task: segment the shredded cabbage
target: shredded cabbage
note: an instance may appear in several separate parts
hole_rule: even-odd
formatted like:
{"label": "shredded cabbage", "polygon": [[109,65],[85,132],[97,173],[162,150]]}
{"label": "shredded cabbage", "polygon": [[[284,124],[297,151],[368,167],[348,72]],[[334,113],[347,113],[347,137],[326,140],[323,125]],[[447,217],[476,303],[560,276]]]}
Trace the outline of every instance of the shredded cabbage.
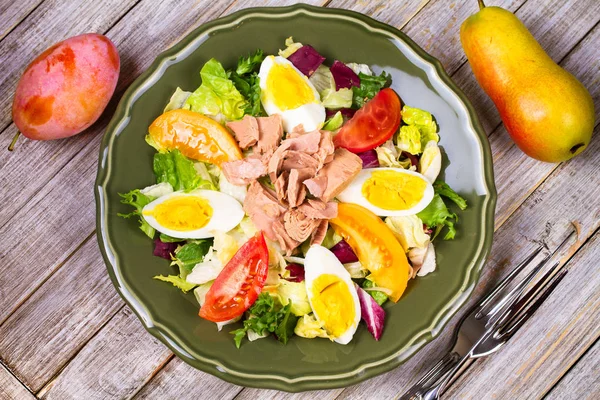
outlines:
{"label": "shredded cabbage", "polygon": [[166,182],[162,182],[157,184],[149,186],[145,188],[140,190],[141,193],[149,197],[158,198],[173,192],[173,188],[170,183]]}
{"label": "shredded cabbage", "polygon": [[323,329],[324,324],[316,320],[313,314],[307,314],[299,319],[294,330],[294,333],[299,336],[307,338],[316,338],[316,337],[333,339],[328,335],[324,328]]}

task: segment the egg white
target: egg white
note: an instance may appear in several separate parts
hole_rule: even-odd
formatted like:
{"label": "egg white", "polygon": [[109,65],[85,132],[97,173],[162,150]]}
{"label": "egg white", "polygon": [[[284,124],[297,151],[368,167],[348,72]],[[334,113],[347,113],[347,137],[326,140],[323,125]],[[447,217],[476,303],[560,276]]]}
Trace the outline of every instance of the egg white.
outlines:
{"label": "egg white", "polygon": [[[321,128],[325,120],[326,115],[324,106],[320,102],[320,96],[316,89],[306,76],[301,73],[290,61],[283,57],[279,56],[268,56],[263,60],[258,74],[261,91],[261,102],[265,111],[269,115],[278,114],[282,116],[283,127],[286,132],[291,132],[297,125],[303,125],[303,129],[308,132]],[[275,104],[268,100],[267,78],[272,68],[275,64],[284,64],[292,67],[312,91],[316,102],[311,102],[290,110],[282,110]]]}
{"label": "egg white", "polygon": [[[227,232],[234,228],[240,223],[244,216],[244,212],[240,203],[234,198],[224,193],[211,190],[195,190],[188,193],[181,191],[174,192],[163,196],[155,200],[144,207],[141,214],[148,224],[160,232],[175,238],[188,239],[201,239],[214,237],[217,231]],[[212,216],[206,225],[199,229],[188,231],[179,231],[167,228],[161,225],[153,215],[144,215],[145,212],[152,211],[158,205],[174,197],[185,196],[202,198],[208,202],[213,211]]]}
{"label": "egg white", "polygon": [[331,251],[324,247],[319,245],[312,245],[308,251],[304,261],[306,290],[311,307],[317,320],[323,322],[322,318],[318,315],[313,306],[314,295],[312,290],[314,281],[321,275],[326,274],[336,275],[347,287],[352,297],[355,311],[355,316],[352,325],[341,335],[333,339],[336,343],[346,344],[351,341],[360,321],[361,315],[361,310],[358,295],[350,275],[343,265]]}
{"label": "egg white", "polygon": [[[407,216],[416,214],[426,208],[433,198],[434,194],[434,190],[432,185],[426,177],[416,172],[400,168],[386,167],[376,168],[363,169],[359,173],[346,189],[340,193],[337,197],[341,202],[357,204],[368,209],[379,216]],[[370,178],[373,171],[390,170],[405,174],[416,176],[424,181],[426,185],[422,198],[416,205],[406,210],[387,210],[376,206],[367,200],[362,193],[362,188],[365,181]]]}

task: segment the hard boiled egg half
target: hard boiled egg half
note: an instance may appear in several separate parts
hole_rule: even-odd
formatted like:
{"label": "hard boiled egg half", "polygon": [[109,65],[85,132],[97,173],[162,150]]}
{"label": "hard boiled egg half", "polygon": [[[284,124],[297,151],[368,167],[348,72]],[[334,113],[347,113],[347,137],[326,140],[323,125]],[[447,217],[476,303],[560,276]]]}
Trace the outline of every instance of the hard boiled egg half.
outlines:
{"label": "hard boiled egg half", "polygon": [[188,239],[200,239],[214,237],[216,231],[228,232],[239,224],[244,216],[244,212],[239,202],[234,198],[221,192],[210,190],[195,190],[188,193],[181,191],[171,193],[163,196],[146,205],[142,211],[142,215],[148,224],[160,232],[175,238]]}
{"label": "hard boiled egg half", "polygon": [[303,74],[289,61],[285,58],[280,56],[268,56],[263,60],[258,75],[260,83],[262,105],[268,115],[280,114],[282,118],[284,131],[291,132],[297,125],[302,125],[305,132],[313,131],[320,128],[325,120],[325,107],[321,104],[319,94],[307,77]]}
{"label": "hard boiled egg half", "polygon": [[308,251],[304,260],[305,276],[305,283],[309,302],[317,320],[322,323],[325,330],[334,341],[341,344],[346,344],[350,342],[358,326],[361,316],[361,310],[358,295],[349,273],[333,253],[321,245],[313,245]]}
{"label": "hard boiled egg half", "polygon": [[426,177],[416,172],[399,168],[385,167],[387,168],[377,168],[363,169],[343,192],[336,197],[342,202],[358,204],[368,209],[379,216],[404,216],[413,215],[423,210],[433,200],[434,192],[432,185]]}

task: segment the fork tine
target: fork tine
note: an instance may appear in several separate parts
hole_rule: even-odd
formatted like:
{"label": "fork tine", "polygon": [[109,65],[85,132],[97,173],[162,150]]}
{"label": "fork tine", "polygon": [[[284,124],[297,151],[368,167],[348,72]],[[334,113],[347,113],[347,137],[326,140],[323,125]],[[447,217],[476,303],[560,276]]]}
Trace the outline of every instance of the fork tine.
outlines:
{"label": "fork tine", "polygon": [[[487,314],[488,316],[493,317],[502,310],[505,310],[513,305],[522,294],[526,287],[541,270],[548,260],[558,252],[570,239],[577,231],[573,228],[567,236],[562,241],[553,252],[545,256],[543,260],[521,281],[492,308]],[[543,247],[541,245],[516,268],[501,282],[502,288],[498,290],[495,289],[491,298],[486,299],[485,304],[482,303],[482,307],[476,317],[480,319],[485,311],[485,308],[494,298],[514,277],[525,265],[532,261],[535,256],[540,252]]]}
{"label": "fork tine", "polygon": [[[518,318],[512,318],[512,320],[508,322],[506,327],[501,328],[499,332],[500,338],[509,340],[524,324],[537,310],[550,294],[551,294],[568,272],[568,269],[564,269],[555,275],[548,281],[541,285],[542,293],[532,302],[527,302],[519,309]],[[534,297],[537,288],[533,287],[530,292],[534,293]],[[519,312],[528,305],[530,305],[525,312]],[[539,281],[544,283],[544,280]],[[548,274],[549,277],[552,274]]]}
{"label": "fork tine", "polygon": [[529,264],[542,250],[544,246],[540,245],[537,248],[511,271],[508,276],[501,280],[492,291],[486,297],[480,304],[481,309],[477,316],[479,318],[485,307],[489,305],[498,295],[503,289],[507,287],[514,278],[521,272],[522,268]]}

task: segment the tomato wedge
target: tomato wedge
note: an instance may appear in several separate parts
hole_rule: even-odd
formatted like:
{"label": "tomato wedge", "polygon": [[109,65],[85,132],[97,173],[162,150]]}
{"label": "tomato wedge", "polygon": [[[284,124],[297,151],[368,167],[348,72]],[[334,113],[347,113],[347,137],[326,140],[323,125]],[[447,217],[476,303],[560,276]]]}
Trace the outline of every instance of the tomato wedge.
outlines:
{"label": "tomato wedge", "polygon": [[236,253],[220,273],[206,294],[205,301],[198,314],[203,318],[215,322],[223,322],[240,316],[255,302],[261,292],[267,278],[268,270],[268,249],[263,235],[261,231],[245,243]]}
{"label": "tomato wedge", "polygon": [[382,144],[392,137],[397,131],[400,125],[401,117],[401,103],[400,99],[394,90],[390,88],[386,88],[379,92],[359,110],[355,114],[352,118],[343,125],[341,129],[334,138],[334,143],[336,147],[342,147],[354,153],[358,153],[373,149]]}
{"label": "tomato wedge", "polygon": [[200,113],[182,109],[175,109],[167,112],[159,116],[150,126],[147,140],[151,141],[155,146],[161,149],[177,149],[185,156],[200,161],[212,163],[220,166],[224,162],[242,159],[242,153],[236,141],[226,128],[212,119]]}
{"label": "tomato wedge", "polygon": [[347,242],[356,254],[360,262],[368,269],[375,284],[391,291],[390,299],[394,302],[398,301],[406,288],[411,269],[403,249],[391,230],[380,218],[370,211],[359,205],[347,203],[338,203],[338,216],[329,221],[336,232]]}

